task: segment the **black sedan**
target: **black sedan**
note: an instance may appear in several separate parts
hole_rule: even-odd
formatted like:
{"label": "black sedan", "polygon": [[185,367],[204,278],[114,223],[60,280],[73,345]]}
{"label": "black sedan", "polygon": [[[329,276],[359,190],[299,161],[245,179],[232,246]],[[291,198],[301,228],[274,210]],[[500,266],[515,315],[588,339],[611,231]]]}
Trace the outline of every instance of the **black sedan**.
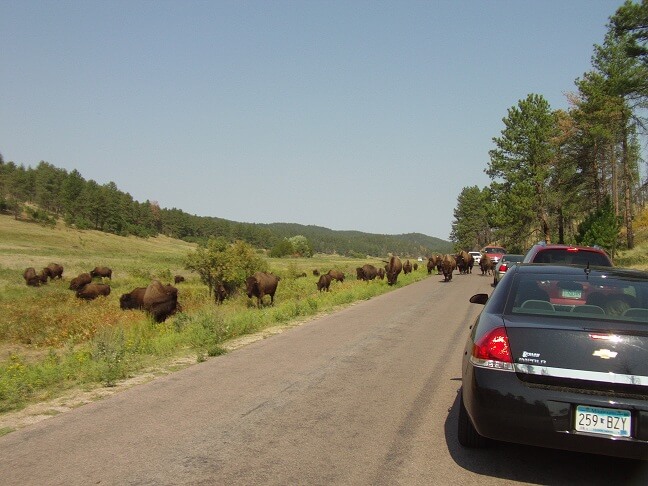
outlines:
{"label": "black sedan", "polygon": [[458,440],[465,447],[484,447],[490,439],[560,449],[648,460],[648,272],[606,267],[588,267],[518,264],[510,269],[491,295],[477,293],[469,301],[486,305],[471,330],[462,361],[462,385],[458,423]]}

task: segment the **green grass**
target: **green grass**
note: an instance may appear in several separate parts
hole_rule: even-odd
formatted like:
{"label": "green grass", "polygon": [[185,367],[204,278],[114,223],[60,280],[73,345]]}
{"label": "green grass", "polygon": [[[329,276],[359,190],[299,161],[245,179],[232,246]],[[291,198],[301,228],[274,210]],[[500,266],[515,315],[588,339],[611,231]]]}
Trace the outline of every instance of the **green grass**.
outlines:
{"label": "green grass", "polygon": [[[188,243],[163,237],[149,238],[121,237],[93,231],[78,231],[59,225],[54,228],[16,221],[8,216],[0,216],[0,395],[0,413],[19,409],[27,404],[52,398],[71,388],[99,385],[111,386],[143,369],[169,360],[174,357],[192,355],[199,361],[223,354],[225,341],[273,326],[291,323],[387,292],[392,289],[383,281],[364,282],[355,280],[355,268],[365,263],[383,266],[380,259],[357,259],[320,255],[307,259],[268,259],[270,269],[282,278],[275,296],[275,305],[256,308],[255,302],[240,292],[222,305],[216,305],[197,276],[184,269],[185,256],[196,247]],[[187,280],[179,285],[179,299],[184,311],[157,325],[141,311],[121,311],[118,297],[136,287],[146,286],[154,277],[169,283],[176,274],[183,274]],[[68,288],[70,279],[103,264],[112,268],[111,295],[89,302],[78,300]],[[64,280],[51,282],[39,288],[26,287],[22,275],[25,268],[31,265],[38,270],[53,261],[64,266]],[[325,272],[332,268],[342,270],[347,276],[344,282],[332,282],[331,292],[317,292],[313,269]],[[401,273],[397,287],[428,277],[422,265],[417,272],[406,276]]]}

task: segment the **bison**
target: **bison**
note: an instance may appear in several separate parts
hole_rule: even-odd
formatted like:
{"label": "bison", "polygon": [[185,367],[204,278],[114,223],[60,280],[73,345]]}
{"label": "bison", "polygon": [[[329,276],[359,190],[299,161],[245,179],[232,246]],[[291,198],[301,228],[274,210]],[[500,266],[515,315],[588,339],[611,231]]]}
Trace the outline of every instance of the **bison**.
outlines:
{"label": "bison", "polygon": [[69,287],[70,290],[75,290],[75,291],[80,289],[86,285],[92,282],[92,278],[89,273],[81,273],[76,277],[71,280]]}
{"label": "bison", "polygon": [[56,263],[49,263],[48,266],[43,269],[44,273],[48,276],[50,280],[56,279],[54,278],[62,279],[64,268],[60,265]]}
{"label": "bison", "polygon": [[331,275],[327,274],[322,274],[324,275],[321,275],[317,283],[316,284],[318,291],[320,291],[324,290],[328,292],[332,279]]}
{"label": "bison", "polygon": [[112,270],[108,267],[96,267],[91,271],[89,272],[92,278],[99,277],[111,279],[112,277]]}
{"label": "bison", "polygon": [[312,273],[314,277],[315,276],[320,276],[320,273],[318,269],[313,269]]}
{"label": "bison", "polygon": [[27,286],[40,286],[42,282],[41,275],[37,274],[35,269],[32,267],[27,267],[23,273],[23,277],[25,281]]}
{"label": "bison", "polygon": [[263,272],[256,272],[254,275],[250,276],[246,279],[246,284],[247,294],[250,299],[253,296],[257,297],[257,307],[261,307],[264,295],[270,295],[271,301],[271,306],[274,302],[274,297],[280,277],[274,275],[274,274]]}
{"label": "bison", "polygon": [[493,262],[487,254],[482,254],[482,256],[480,260],[480,268],[483,276],[484,275],[492,275],[493,270],[494,266]]}
{"label": "bison", "polygon": [[362,280],[367,281],[373,280],[378,276],[378,271],[375,266],[368,264],[362,265],[364,266],[356,268],[357,278],[358,280]]}
{"label": "bison", "polygon": [[143,300],[143,309],[150,314],[157,323],[165,321],[170,316],[182,309],[178,303],[178,289],[170,285],[163,285],[157,280],[153,280],[147,287],[144,293]]}
{"label": "bison", "polygon": [[384,279],[385,275],[385,269],[381,267],[379,268],[377,268],[377,277],[382,280]]}
{"label": "bison", "polygon": [[331,269],[328,273],[331,277],[339,282],[343,282],[345,277],[345,274],[339,270]]}
{"label": "bison", "polygon": [[174,278],[174,283],[177,284],[183,282],[185,282],[185,277],[181,275],[175,275]]}
{"label": "bison", "polygon": [[418,269],[418,263],[415,262],[413,265],[413,271],[417,271]]}
{"label": "bison", "polygon": [[453,272],[456,267],[456,261],[454,257],[450,254],[446,254],[443,258],[441,263],[442,271],[444,278],[445,282],[452,280]]}
{"label": "bison", "polygon": [[410,261],[408,260],[407,259],[404,265],[403,263],[403,269],[402,269],[404,274],[408,274],[412,272],[412,265]]}
{"label": "bison", "polygon": [[110,294],[111,290],[110,286],[106,284],[100,283],[89,283],[84,286],[76,291],[76,296],[81,299],[88,300],[93,300],[100,296],[107,296]]}
{"label": "bison", "polygon": [[397,282],[397,278],[401,271],[403,266],[401,261],[398,256],[392,256],[387,264],[385,268],[387,277],[388,285],[393,285]]}
{"label": "bison", "polygon": [[140,310],[144,308],[144,295],[146,291],[146,287],[138,287],[134,289],[129,293],[122,294],[120,298],[120,308],[123,310],[134,309],[138,309]]}

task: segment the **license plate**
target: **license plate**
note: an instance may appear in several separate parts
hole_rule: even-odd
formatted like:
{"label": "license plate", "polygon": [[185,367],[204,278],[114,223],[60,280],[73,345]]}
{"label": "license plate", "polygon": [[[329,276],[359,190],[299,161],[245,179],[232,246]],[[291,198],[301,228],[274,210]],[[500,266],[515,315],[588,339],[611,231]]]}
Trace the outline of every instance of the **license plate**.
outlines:
{"label": "license plate", "polygon": [[575,430],[579,431],[613,436],[630,437],[631,433],[631,411],[587,406],[576,406]]}
{"label": "license plate", "polygon": [[571,290],[563,289],[562,292],[562,297],[565,298],[580,299],[582,294],[582,290]]}

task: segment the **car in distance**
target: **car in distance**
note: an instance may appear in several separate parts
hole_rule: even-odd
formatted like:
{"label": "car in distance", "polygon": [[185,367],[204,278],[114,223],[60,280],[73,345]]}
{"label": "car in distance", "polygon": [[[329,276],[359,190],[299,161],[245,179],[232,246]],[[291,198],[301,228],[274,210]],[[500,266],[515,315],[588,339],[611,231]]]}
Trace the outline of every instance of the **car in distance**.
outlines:
{"label": "car in distance", "polygon": [[560,244],[548,244],[541,242],[532,247],[526,254],[523,261],[525,263],[540,263],[563,264],[569,264],[585,266],[589,265],[596,266],[613,266],[611,259],[603,249],[597,247],[583,246],[576,246]]}
{"label": "car in distance", "polygon": [[[469,332],[462,363],[462,387],[460,392],[457,430],[459,443],[468,448],[485,447],[493,440],[574,451],[648,460],[648,272],[608,267],[583,268],[569,265],[517,264],[510,269],[491,294],[476,294],[470,298],[471,303],[486,304]],[[553,299],[551,289],[560,290]]]}
{"label": "car in distance", "polygon": [[479,265],[481,258],[481,252],[477,251],[469,251],[468,253],[473,256],[474,265]]}
{"label": "car in distance", "polygon": [[496,265],[504,254],[506,254],[506,250],[504,248],[497,246],[485,246],[481,251],[482,254],[486,254],[490,259],[493,263],[493,265]]}
{"label": "car in distance", "polygon": [[496,286],[507,271],[510,267],[520,262],[524,259],[524,255],[518,254],[504,254],[500,260],[493,270],[493,285]]}

